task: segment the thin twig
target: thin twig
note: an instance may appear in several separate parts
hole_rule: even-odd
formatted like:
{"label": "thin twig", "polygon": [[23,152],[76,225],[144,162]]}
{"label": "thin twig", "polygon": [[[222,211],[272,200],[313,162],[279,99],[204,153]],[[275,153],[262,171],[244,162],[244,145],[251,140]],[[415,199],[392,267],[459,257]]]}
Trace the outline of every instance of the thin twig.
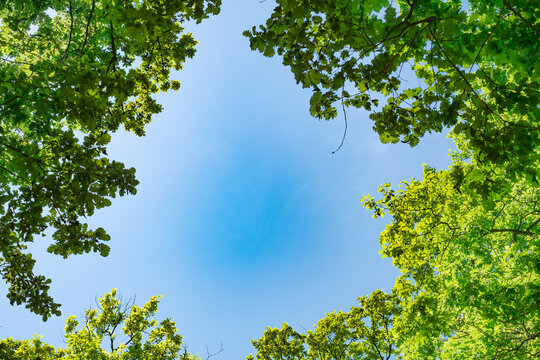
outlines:
{"label": "thin twig", "polygon": [[218,351],[211,354],[210,355],[208,345],[206,345],[207,355],[206,360],[209,360],[210,358],[219,354],[225,350],[223,347],[223,343],[221,341],[220,348]]}
{"label": "thin twig", "polygon": [[66,47],[66,49],[62,57],[62,62],[65,61],[68,55],[70,46],[71,45],[73,30],[73,23],[74,23],[72,7],[72,1],[70,0],[69,3],[70,26],[70,31],[68,43]]}
{"label": "thin twig", "polygon": [[344,120],[345,126],[342,139],[340,144],[337,149],[332,152],[332,154],[334,154],[343,146],[344,142],[347,132],[348,124],[347,115],[345,107],[343,100],[343,96],[341,101],[343,113],[344,115]]}
{"label": "thin twig", "polygon": [[474,65],[478,59],[479,56],[481,52],[493,34],[500,23],[502,19],[502,15],[505,8],[504,4],[498,16],[498,20],[494,27],[486,39],[485,39],[478,52],[470,66],[469,73],[471,72]]}

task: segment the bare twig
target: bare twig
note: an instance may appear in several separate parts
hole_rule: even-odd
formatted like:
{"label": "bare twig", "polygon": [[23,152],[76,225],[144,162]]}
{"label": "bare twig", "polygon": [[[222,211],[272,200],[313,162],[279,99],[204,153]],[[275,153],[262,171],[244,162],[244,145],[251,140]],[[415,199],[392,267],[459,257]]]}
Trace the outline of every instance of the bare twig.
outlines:
{"label": "bare twig", "polygon": [[210,353],[209,350],[208,345],[206,345],[207,355],[206,360],[209,360],[210,358],[219,354],[225,350],[223,347],[223,343],[221,343],[220,346],[219,350],[213,353]]}
{"label": "bare twig", "polygon": [[347,133],[348,124],[347,115],[345,107],[343,100],[343,96],[341,101],[343,113],[344,115],[344,120],[345,126],[344,131],[341,142],[337,149],[332,152],[332,154],[335,154],[341,148],[344,143],[345,138]]}

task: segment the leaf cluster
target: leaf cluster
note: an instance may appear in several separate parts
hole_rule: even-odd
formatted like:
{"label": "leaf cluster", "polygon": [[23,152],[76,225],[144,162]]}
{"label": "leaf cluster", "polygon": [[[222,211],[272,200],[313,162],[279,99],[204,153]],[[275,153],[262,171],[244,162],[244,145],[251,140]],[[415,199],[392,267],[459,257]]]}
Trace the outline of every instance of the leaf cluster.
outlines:
{"label": "leaf cluster", "polygon": [[109,235],[101,228],[91,229],[84,221],[97,210],[110,205],[115,195],[136,194],[135,170],[108,158],[106,148],[111,139],[111,134],[121,128],[144,136],[144,127],[161,108],[153,97],[158,91],[178,90],[180,83],[170,78],[171,69],[181,70],[183,63],[194,55],[196,42],[190,33],[184,31],[182,24],[187,21],[200,21],[219,12],[220,0],[68,0],[41,0],[37,1],[5,0],[0,5],[0,275],[9,285],[8,298],[12,304],[25,304],[32,311],[46,318],[60,314],[59,307],[48,294],[50,280],[33,272],[35,260],[26,252],[27,244],[50,229],[53,240],[47,251],[65,257],[92,251],[107,256]]}
{"label": "leaf cluster", "polygon": [[65,328],[65,347],[56,348],[43,343],[40,337],[36,336],[30,340],[17,341],[10,338],[0,340],[0,354],[7,360],[25,360],[29,359],[66,360],[84,359],[93,360],[123,360],[134,359],[149,360],[153,359],[174,360],[200,360],[200,358],[187,352],[182,346],[182,338],[177,332],[175,323],[168,318],[160,322],[155,319],[160,296],[152,296],[147,303],[142,306],[136,306],[130,301],[123,303],[114,289],[99,299],[97,308],[86,310],[83,325],[73,316],[68,317]]}
{"label": "leaf cluster", "polygon": [[497,201],[487,201],[475,191],[461,192],[456,190],[453,169],[441,171],[425,166],[422,179],[403,182],[396,190],[389,184],[383,184],[379,189],[379,200],[367,195],[362,199],[364,206],[373,212],[375,218],[389,216],[391,221],[380,235],[381,255],[392,259],[393,263],[401,272],[390,294],[377,290],[370,295],[360,298],[360,305],[347,312],[329,313],[315,325],[315,330],[300,334],[286,324],[280,329],[267,329],[261,338],[253,342],[257,355],[248,359],[266,360],[289,359],[408,359],[469,359],[473,358],[514,359],[536,359],[540,354],[540,189],[526,181],[512,182],[497,194]]}
{"label": "leaf cluster", "polygon": [[[473,157],[479,162],[506,168],[512,176],[523,172],[537,182],[538,168],[540,83],[538,79],[539,59],[540,11],[535,1],[526,0],[515,1],[403,0],[392,2],[385,0],[351,1],[347,0],[279,0],[273,13],[265,24],[244,33],[250,40],[251,48],[269,56],[282,55],[284,65],[289,66],[297,82],[313,91],[310,103],[311,115],[328,120],[337,116],[336,104],[367,109],[382,143],[405,142],[414,147],[426,133],[437,132],[450,128],[473,149]],[[412,76],[419,81],[408,82]]]}
{"label": "leaf cluster", "polygon": [[525,181],[513,183],[495,203],[486,203],[476,193],[460,193],[455,190],[451,171],[438,171],[425,167],[423,180],[404,182],[401,188],[394,191],[388,185],[380,188],[382,197],[376,201],[370,197],[364,198],[364,206],[375,211],[375,216],[390,215],[393,219],[380,236],[383,256],[392,258],[394,265],[401,270],[401,277],[396,281],[395,290],[399,295],[403,309],[400,317],[394,323],[402,356],[407,359],[418,357],[438,359],[466,359],[474,356],[502,359],[533,359],[540,353],[540,226],[540,195],[538,187],[532,186]]}
{"label": "leaf cluster", "polygon": [[396,294],[386,294],[378,290],[367,296],[363,296],[358,299],[359,305],[351,308],[349,312],[332,312],[318,322],[313,330],[308,330],[306,334],[298,333],[286,323],[279,329],[275,328],[267,328],[262,337],[252,343],[257,352],[255,357],[248,355],[247,360],[298,360],[363,359],[361,358],[389,360],[395,352],[395,341],[392,327],[395,316],[400,313],[401,309]]}

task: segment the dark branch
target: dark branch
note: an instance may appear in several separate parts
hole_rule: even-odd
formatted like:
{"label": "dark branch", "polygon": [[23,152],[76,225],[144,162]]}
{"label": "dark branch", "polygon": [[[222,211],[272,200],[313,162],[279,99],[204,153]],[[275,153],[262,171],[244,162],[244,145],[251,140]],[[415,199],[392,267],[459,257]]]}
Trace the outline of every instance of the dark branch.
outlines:
{"label": "dark branch", "polygon": [[498,16],[498,20],[494,27],[482,44],[470,67],[469,73],[471,71],[474,65],[477,61],[483,49],[493,34],[500,23],[502,19],[502,15],[505,8],[504,4]]}
{"label": "dark branch", "polygon": [[114,28],[112,22],[112,21],[109,23],[110,27],[110,34],[111,44],[113,55],[111,61],[108,66],[107,71],[109,71],[112,64],[113,71],[115,70],[117,57],[117,52],[115,44],[114,35]]}
{"label": "dark branch", "polygon": [[83,51],[86,45],[88,37],[89,32],[89,28],[95,6],[95,0],[92,1],[92,6],[90,12],[87,22],[86,26],[85,35],[84,39],[83,44],[80,51],[81,52]]}
{"label": "dark branch", "polygon": [[71,45],[73,30],[74,18],[73,20],[72,1],[70,1],[69,4],[70,25],[70,31],[68,43],[66,47],[66,49],[62,57],[62,62],[63,60],[64,62],[68,55],[70,46]]}
{"label": "dark branch", "polygon": [[535,26],[528,21],[516,10],[510,5],[509,6],[508,2],[505,0],[503,1],[503,5],[507,7],[518,17],[532,29],[538,34],[540,35],[540,30],[536,29]]}
{"label": "dark branch", "polygon": [[535,236],[536,234],[532,232],[527,230],[511,229],[492,229],[491,228],[490,233],[505,232],[510,232],[514,234],[515,235],[520,235]]}

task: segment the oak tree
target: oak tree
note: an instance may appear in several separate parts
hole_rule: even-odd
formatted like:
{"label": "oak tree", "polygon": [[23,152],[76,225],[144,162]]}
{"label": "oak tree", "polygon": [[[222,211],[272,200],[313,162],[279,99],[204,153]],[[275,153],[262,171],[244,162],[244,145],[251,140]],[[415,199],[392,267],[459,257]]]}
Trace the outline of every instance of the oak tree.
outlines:
{"label": "oak tree", "polygon": [[198,356],[188,353],[186,348],[182,346],[182,336],[178,334],[175,323],[171,319],[155,320],[161,296],[153,296],[142,306],[137,306],[130,302],[122,303],[114,288],[111,292],[99,299],[97,308],[86,310],[83,322],[78,321],[74,315],[67,318],[64,337],[65,347],[56,347],[46,344],[36,335],[32,340],[15,340],[11,338],[0,340],[0,354],[4,360],[21,360],[36,359],[59,360],[84,359],[114,360],[133,359],[149,360],[153,359],[172,360],[201,360]]}
{"label": "oak tree", "polygon": [[282,55],[284,65],[289,66],[297,82],[313,91],[310,103],[311,115],[328,120],[338,115],[338,105],[367,109],[382,143],[405,142],[414,147],[427,132],[439,132],[451,127],[456,135],[464,137],[473,151],[472,156],[476,161],[489,165],[485,172],[488,179],[492,167],[505,167],[511,177],[523,173],[533,182],[539,179],[540,108],[539,51],[540,9],[534,0],[465,0],[396,0],[278,0],[276,8],[265,24],[244,33],[250,40],[251,48],[269,56]]}
{"label": "oak tree", "polygon": [[152,96],[160,91],[177,90],[180,86],[179,82],[170,78],[171,69],[180,70],[186,59],[194,55],[196,42],[190,33],[185,33],[182,24],[187,21],[200,21],[219,12],[220,0],[41,0],[37,1],[5,0],[0,3],[0,275],[9,285],[8,298],[12,304],[25,304],[30,310],[46,318],[60,314],[59,307],[48,294],[50,280],[33,272],[35,260],[26,250],[28,244],[50,229],[53,240],[47,251],[64,257],[93,251],[105,256],[109,253],[108,236],[103,228],[92,229],[85,222],[96,210],[110,205],[112,197],[136,193],[135,170],[108,158],[106,148],[112,133],[122,128],[144,136],[144,127],[161,108]]}

